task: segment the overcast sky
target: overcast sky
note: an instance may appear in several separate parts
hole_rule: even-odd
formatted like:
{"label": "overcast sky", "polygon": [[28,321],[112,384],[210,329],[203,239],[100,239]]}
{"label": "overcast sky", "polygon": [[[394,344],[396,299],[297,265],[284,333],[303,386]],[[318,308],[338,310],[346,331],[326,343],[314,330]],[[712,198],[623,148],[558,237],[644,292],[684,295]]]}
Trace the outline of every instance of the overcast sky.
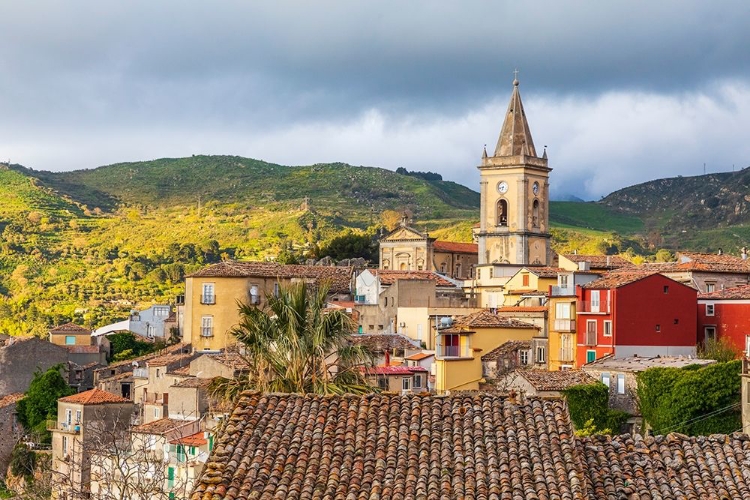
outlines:
{"label": "overcast sky", "polygon": [[703,173],[750,166],[750,1],[645,1],[569,2],[312,1],[116,1],[36,0],[0,2],[0,157],[35,169],[70,170],[119,162],[205,154],[234,154],[289,165],[339,161],[351,164],[433,171],[478,190],[478,165],[483,145],[494,148],[512,88],[513,70],[518,67],[521,92],[537,151],[548,145],[553,195],[573,194],[591,200],[628,185],[662,177]]}

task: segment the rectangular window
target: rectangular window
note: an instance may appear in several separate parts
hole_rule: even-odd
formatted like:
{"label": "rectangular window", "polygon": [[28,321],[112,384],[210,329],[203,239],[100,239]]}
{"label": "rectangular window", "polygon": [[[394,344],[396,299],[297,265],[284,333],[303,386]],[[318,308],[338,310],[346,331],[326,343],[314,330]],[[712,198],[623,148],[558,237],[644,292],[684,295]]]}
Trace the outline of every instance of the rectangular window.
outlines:
{"label": "rectangular window", "polygon": [[447,357],[460,357],[460,335],[448,334],[446,335],[442,335],[442,356]]}
{"label": "rectangular window", "polygon": [[617,377],[617,393],[623,395],[621,394],[625,394],[625,375],[623,374],[618,374]]}
{"label": "rectangular window", "polygon": [[715,309],[714,304],[705,304],[705,315],[708,316],[714,316],[715,312]]}
{"label": "rectangular window", "polygon": [[664,294],[668,294],[669,292],[669,286],[666,286],[666,284],[663,288],[663,292]]}
{"label": "rectangular window", "polygon": [[476,279],[481,279],[481,269],[477,268],[476,271]]}
{"label": "rectangular window", "polygon": [[494,276],[494,268],[490,268],[489,271],[489,277],[491,280]]}
{"label": "rectangular window", "polygon": [[81,410],[76,410],[76,423],[79,424],[81,423],[82,414]]}
{"label": "rectangular window", "polygon": [[707,341],[715,341],[716,339],[716,327],[714,326],[708,326],[704,327],[704,340]]}
{"label": "rectangular window", "polygon": [[596,320],[587,320],[586,327],[587,325],[586,336],[586,345],[592,346],[597,345],[597,327]]}
{"label": "rectangular window", "polygon": [[560,288],[567,288],[568,286],[568,275],[558,275],[558,281]]}
{"label": "rectangular window", "polygon": [[750,335],[746,335],[746,336],[745,355],[749,357],[750,357]]}
{"label": "rectangular window", "polygon": [[68,438],[67,436],[63,436],[62,439],[62,453],[64,457],[67,456],[68,452]]}
{"label": "rectangular window", "polygon": [[414,388],[421,388],[423,387],[422,382],[422,375],[414,375],[414,384],[413,382]]}
{"label": "rectangular window", "polygon": [[213,337],[213,316],[203,316],[201,322],[201,337]]}
{"label": "rectangular window", "polygon": [[402,378],[402,390],[410,390],[411,388],[411,379],[407,377],[403,377],[405,378]]}
{"label": "rectangular window", "polygon": [[656,324],[655,326],[655,330],[656,332],[660,332],[661,331],[660,324]]}
{"label": "rectangular window", "polygon": [[586,355],[586,363],[590,363],[595,361],[596,359],[596,351],[592,350],[587,350]]}
{"label": "rectangular window", "polygon": [[520,350],[519,352],[520,360],[520,364],[523,365],[528,365],[529,361],[529,350]]}
{"label": "rectangular window", "polygon": [[75,345],[76,343],[76,337],[74,336],[66,336],[65,339],[65,345]]}
{"label": "rectangular window", "polygon": [[714,292],[715,290],[715,283],[706,283],[706,291],[707,293]]}
{"label": "rectangular window", "polygon": [[556,319],[571,319],[571,303],[567,302],[558,302],[556,305]]}
{"label": "rectangular window", "polygon": [[524,273],[523,275],[522,273],[522,286],[526,287],[530,286],[530,280],[529,275],[528,273]]}
{"label": "rectangular window", "polygon": [[202,286],[201,304],[215,304],[215,290],[214,283],[204,283]]}
{"label": "rectangular window", "polygon": [[537,357],[536,360],[537,363],[542,363],[546,362],[546,355],[545,348],[542,346],[538,346],[536,352]]}
{"label": "rectangular window", "polygon": [[592,290],[590,294],[591,302],[591,312],[599,312],[600,310],[600,291],[598,290]]}
{"label": "rectangular window", "polygon": [[609,389],[610,385],[610,374],[607,372],[605,372],[601,374],[601,379],[602,383],[608,387]]}
{"label": "rectangular window", "polygon": [[72,410],[70,409],[66,409],[66,418],[65,422],[69,427],[72,423]]}
{"label": "rectangular window", "polygon": [[613,336],[612,335],[612,321],[610,320],[605,320],[603,324],[603,335],[609,337]]}

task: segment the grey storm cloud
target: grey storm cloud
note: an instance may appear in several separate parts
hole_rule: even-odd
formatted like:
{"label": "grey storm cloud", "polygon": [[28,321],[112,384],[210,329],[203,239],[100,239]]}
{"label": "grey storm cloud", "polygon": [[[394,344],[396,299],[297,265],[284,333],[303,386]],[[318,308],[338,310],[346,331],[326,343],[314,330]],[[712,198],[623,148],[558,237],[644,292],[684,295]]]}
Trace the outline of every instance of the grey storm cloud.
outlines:
{"label": "grey storm cloud", "polygon": [[750,165],[750,150],[741,134],[750,124],[750,2],[722,2],[721,7],[698,1],[631,2],[387,2],[256,2],[236,1],[206,2],[162,1],[100,2],[76,1],[3,2],[0,7],[0,155],[36,169],[88,168],[107,163],[194,154],[239,154],[287,164],[306,164],[323,161],[438,171],[448,178],[476,188],[476,166],[483,143],[494,144],[511,88],[514,67],[520,69],[521,90],[537,147],[548,144],[553,171],[553,192],[595,198],[626,185],[658,177],[701,173],[695,165],[725,170]]}

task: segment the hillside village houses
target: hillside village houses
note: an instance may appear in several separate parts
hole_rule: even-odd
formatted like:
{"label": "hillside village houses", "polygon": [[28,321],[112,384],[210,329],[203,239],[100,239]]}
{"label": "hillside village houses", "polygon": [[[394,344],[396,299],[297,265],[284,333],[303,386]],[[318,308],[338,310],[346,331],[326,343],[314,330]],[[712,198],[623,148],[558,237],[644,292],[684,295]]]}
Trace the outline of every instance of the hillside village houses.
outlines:
{"label": "hillside village houses", "polygon": [[[473,229],[475,243],[442,242],[417,229],[406,216],[394,230],[381,237],[378,268],[226,261],[208,266],[185,277],[185,303],[175,311],[161,304],[130,315],[128,319],[93,331],[71,323],[51,329],[48,340],[6,341],[0,356],[18,371],[0,368],[0,411],[12,412],[18,396],[27,389],[35,368],[64,363],[77,394],[59,400],[57,419],[49,424],[57,498],[82,498],[128,491],[128,480],[114,470],[134,470],[140,483],[167,493],[170,498],[243,498],[262,493],[293,498],[324,490],[343,497],[371,491],[385,498],[419,490],[438,498],[513,493],[514,498],[633,498],[653,487],[642,471],[646,466],[674,492],[750,492],[746,475],[733,479],[724,465],[750,459],[750,441],[745,438],[629,437],[574,437],[566,403],[555,398],[573,384],[601,382],[610,387],[610,406],[632,412],[630,431],[641,431],[633,375],[646,366],[682,366],[692,361],[702,340],[727,338],[750,356],[750,340],[745,319],[750,317],[750,266],[743,256],[681,253],[676,263],[635,265],[618,256],[554,255],[549,244],[549,168],[546,150],[539,155],[534,145],[516,79],[496,147],[480,160],[480,223]],[[345,310],[357,325],[350,342],[371,348],[376,362],[365,374],[385,394],[360,397],[244,394],[234,407],[211,396],[210,386],[217,377],[236,378],[248,369],[231,331],[239,322],[238,302],[263,307],[281,288],[299,282],[329,288],[328,307]],[[175,326],[180,342],[141,358],[107,364],[108,334],[127,330],[147,338],[169,338]],[[675,480],[657,462],[658,453],[670,454],[675,461],[695,456],[696,465]],[[750,431],[750,371],[746,361],[743,373],[743,426]],[[91,444],[107,428],[113,441],[108,452]],[[397,441],[412,431],[420,449]],[[0,465],[11,453],[0,440]],[[530,453],[531,439],[548,444]],[[150,465],[145,472],[135,466],[144,459]],[[143,490],[130,498],[150,498]]]}

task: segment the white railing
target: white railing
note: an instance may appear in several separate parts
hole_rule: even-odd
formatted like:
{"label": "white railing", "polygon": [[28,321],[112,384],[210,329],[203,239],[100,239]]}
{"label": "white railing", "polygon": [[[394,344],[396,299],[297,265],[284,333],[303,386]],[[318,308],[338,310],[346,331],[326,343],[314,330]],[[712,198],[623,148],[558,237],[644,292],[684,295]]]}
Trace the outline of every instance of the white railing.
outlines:
{"label": "white railing", "polygon": [[554,330],[560,332],[576,332],[576,321],[571,319],[554,319]]}

